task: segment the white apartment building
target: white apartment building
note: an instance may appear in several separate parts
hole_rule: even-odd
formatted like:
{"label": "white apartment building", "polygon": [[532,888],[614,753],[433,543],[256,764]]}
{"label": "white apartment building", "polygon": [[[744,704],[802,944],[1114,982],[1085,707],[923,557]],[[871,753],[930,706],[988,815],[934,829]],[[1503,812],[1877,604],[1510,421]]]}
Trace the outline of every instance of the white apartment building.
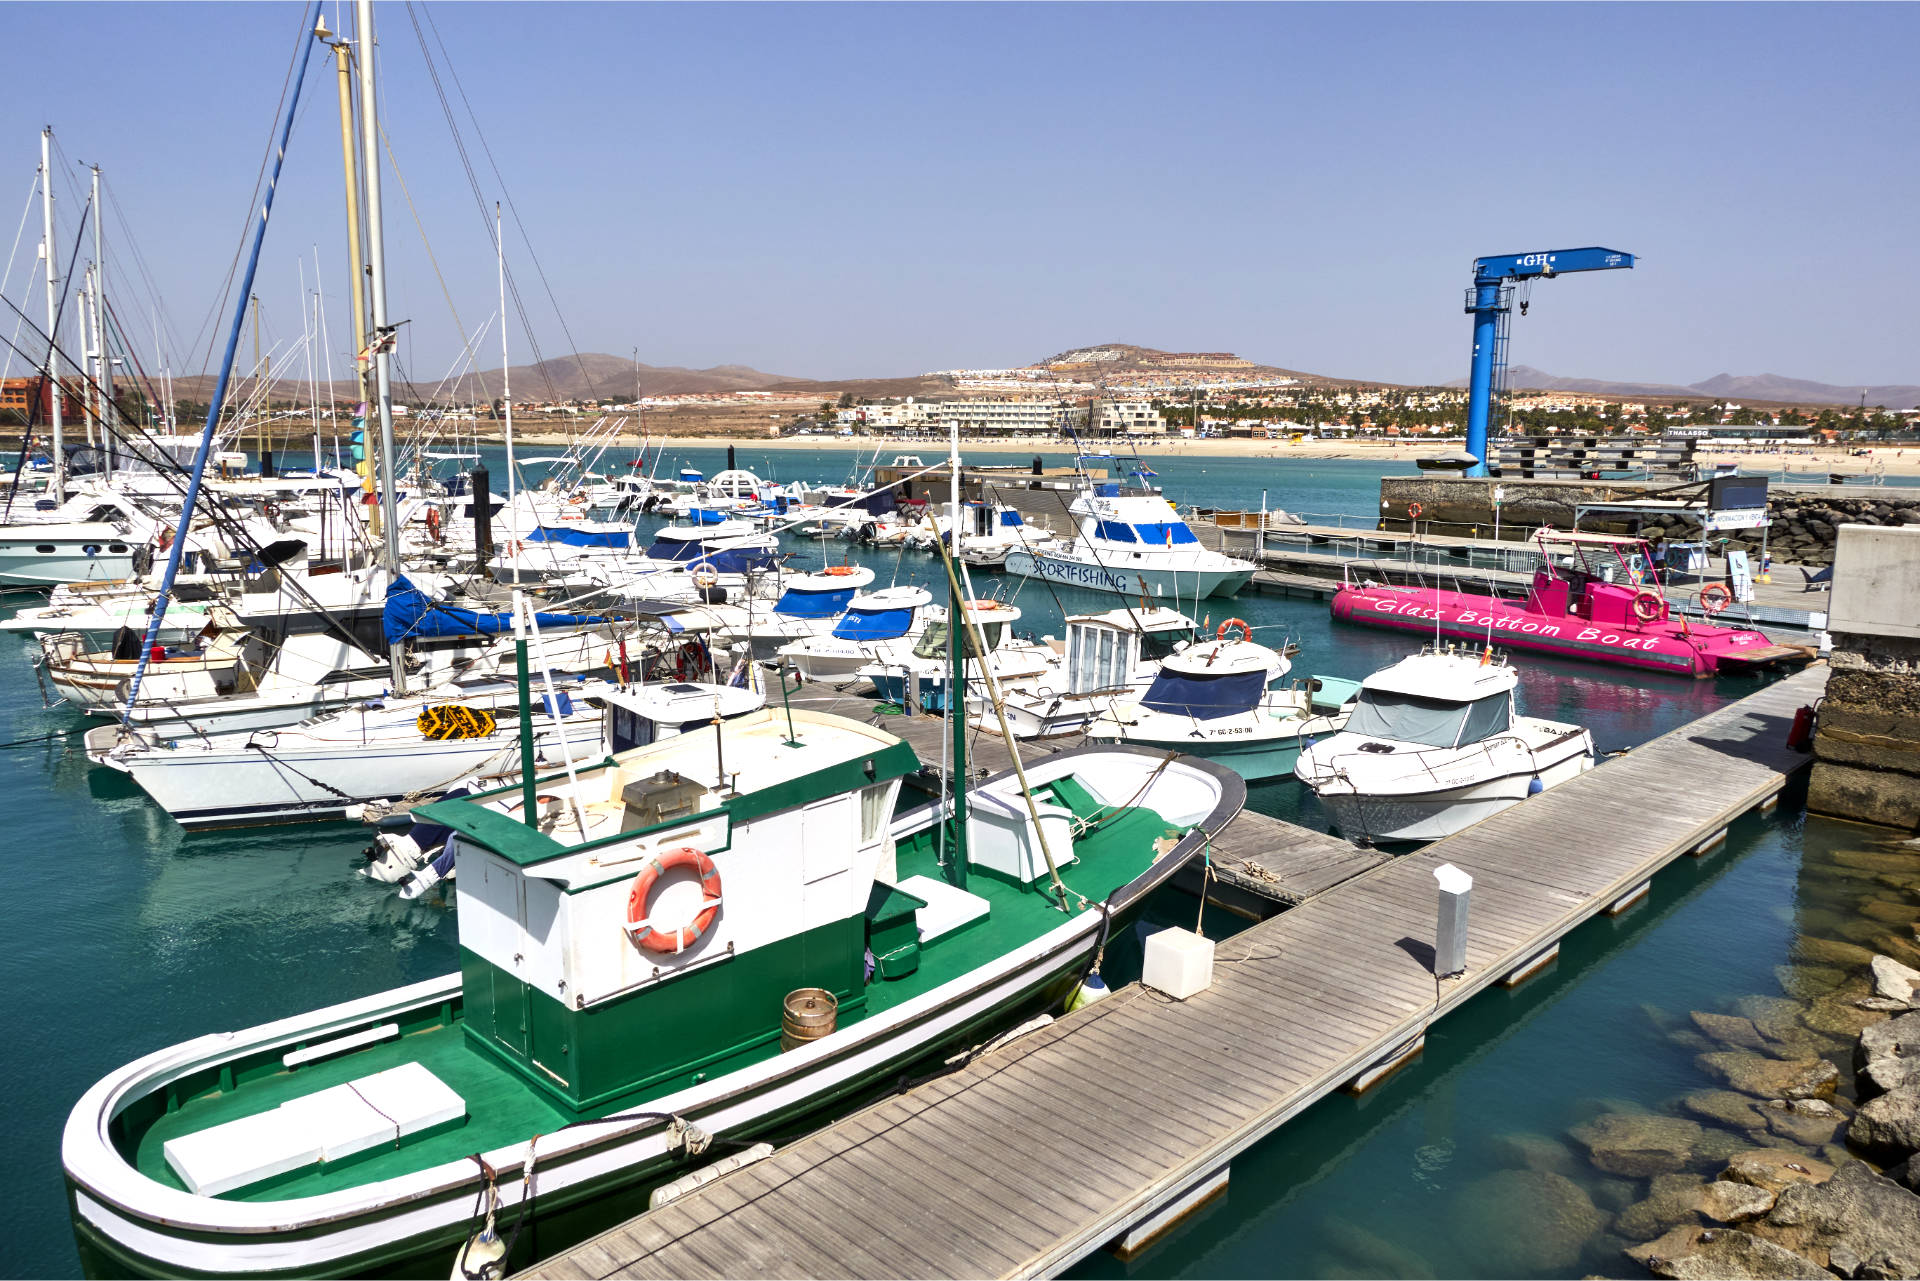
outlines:
{"label": "white apartment building", "polygon": [[1099,407],[1099,414],[1094,426],[1097,431],[1131,435],[1164,434],[1166,430],[1165,420],[1149,401],[1103,401]]}

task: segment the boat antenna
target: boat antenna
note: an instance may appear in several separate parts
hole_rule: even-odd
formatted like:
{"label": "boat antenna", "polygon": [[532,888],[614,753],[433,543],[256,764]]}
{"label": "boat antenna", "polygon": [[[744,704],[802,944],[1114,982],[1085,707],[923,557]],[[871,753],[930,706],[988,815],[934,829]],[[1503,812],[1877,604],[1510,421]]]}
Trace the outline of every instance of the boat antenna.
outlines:
{"label": "boat antenna", "polygon": [[[227,342],[169,552],[168,563],[148,620],[148,627],[129,689],[122,718],[123,727],[130,725],[144,673],[161,628],[172,587],[177,577],[215,432],[222,411],[271,210],[314,41],[302,39],[299,65],[281,124],[272,170],[261,204],[246,269],[237,290],[235,311]],[[321,0],[313,0],[303,30],[311,31],[321,16]],[[65,460],[55,452],[56,484]],[[56,414],[62,396],[56,384],[53,400]]]}

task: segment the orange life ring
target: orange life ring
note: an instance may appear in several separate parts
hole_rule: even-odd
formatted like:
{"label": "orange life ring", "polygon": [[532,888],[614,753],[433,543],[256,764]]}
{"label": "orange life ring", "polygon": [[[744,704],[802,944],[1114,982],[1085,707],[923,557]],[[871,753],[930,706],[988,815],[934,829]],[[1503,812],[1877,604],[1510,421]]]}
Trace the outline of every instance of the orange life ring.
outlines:
{"label": "orange life ring", "polygon": [[1718,583],[1709,583],[1701,588],[1699,596],[1702,609],[1709,614],[1716,614],[1727,608],[1732,603],[1732,595],[1728,588]]}
{"label": "orange life ring", "polygon": [[1422,505],[1418,501],[1408,504],[1407,513],[1409,519],[1416,519],[1420,518],[1424,510]]}
{"label": "orange life ring", "polygon": [[[636,946],[655,953],[678,954],[694,943],[712,926],[721,905],[721,882],[715,864],[704,852],[690,847],[680,847],[651,857],[635,879],[629,896],[625,926],[626,934]],[[646,916],[652,891],[664,872],[684,867],[696,871],[702,884],[703,907],[688,924],[667,931],[655,927]]]}
{"label": "orange life ring", "polygon": [[1229,630],[1236,628],[1240,630],[1239,640],[1251,640],[1251,627],[1245,620],[1237,618],[1229,618],[1222,623],[1216,631],[1216,639],[1225,639]]}
{"label": "orange life ring", "polygon": [[996,599],[978,599],[967,601],[966,606],[967,611],[975,613],[996,611],[1007,607],[1004,603]]}
{"label": "orange life ring", "polygon": [[1652,590],[1643,589],[1635,594],[1631,602],[1633,613],[1641,622],[1653,622],[1662,615],[1664,603],[1662,597]]}
{"label": "orange life ring", "polygon": [[832,565],[824,568],[822,573],[831,576],[848,576],[856,573],[856,567],[849,565]]}
{"label": "orange life ring", "polygon": [[441,539],[441,514],[439,508],[429,506],[426,511],[425,524],[429,537],[437,544]]}

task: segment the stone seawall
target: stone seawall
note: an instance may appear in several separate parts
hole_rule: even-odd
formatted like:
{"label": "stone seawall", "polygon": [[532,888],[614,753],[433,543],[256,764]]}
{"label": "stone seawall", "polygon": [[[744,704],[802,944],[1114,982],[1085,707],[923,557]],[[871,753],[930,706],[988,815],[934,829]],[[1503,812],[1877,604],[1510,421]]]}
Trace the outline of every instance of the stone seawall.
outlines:
{"label": "stone seawall", "polygon": [[1836,633],[1831,658],[1831,675],[1819,713],[1814,766],[1809,783],[1808,806],[1811,811],[1910,830],[1920,829],[1920,639]]}
{"label": "stone seawall", "polygon": [[[1571,529],[1579,503],[1629,500],[1644,497],[1670,497],[1673,484],[1612,481],[1483,479],[1426,475],[1381,479],[1380,527],[1391,530],[1407,530],[1411,506],[1419,504],[1421,527],[1442,535],[1492,537],[1494,524],[1493,489],[1497,484],[1505,494],[1500,510],[1502,539],[1521,540],[1543,523],[1561,529]],[[1883,526],[1920,525],[1920,489],[1837,487],[1832,494],[1815,489],[1774,489],[1769,498],[1768,548],[1778,562],[1816,566],[1832,564],[1836,528],[1843,523]],[[1681,516],[1640,518],[1639,532],[1689,540],[1701,538],[1698,524]],[[1759,531],[1728,531],[1713,538],[1726,538],[1728,547],[1760,549]],[[1631,521],[1625,518],[1606,521],[1587,518],[1580,528],[1599,532],[1630,533]]]}

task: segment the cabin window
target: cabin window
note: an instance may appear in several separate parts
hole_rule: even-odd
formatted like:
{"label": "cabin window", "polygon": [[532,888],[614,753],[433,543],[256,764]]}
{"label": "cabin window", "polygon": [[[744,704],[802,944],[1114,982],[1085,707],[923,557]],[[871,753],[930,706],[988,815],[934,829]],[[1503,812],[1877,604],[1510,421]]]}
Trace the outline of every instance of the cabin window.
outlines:
{"label": "cabin window", "polygon": [[1197,543],[1197,538],[1184,522],[1172,521],[1170,522],[1146,523],[1137,526],[1140,541],[1149,545],[1166,546]]}
{"label": "cabin window", "polygon": [[[948,624],[944,620],[929,622],[913,650],[914,657],[925,659],[943,658],[948,652],[949,638]],[[981,624],[988,652],[998,649],[1006,623]],[[970,624],[965,635],[965,652],[968,657],[978,657],[979,652]]]}
{"label": "cabin window", "polygon": [[1115,542],[1134,543],[1136,539],[1132,528],[1123,522],[1101,520],[1096,523],[1096,537]]}
{"label": "cabin window", "polygon": [[876,784],[862,790],[860,812],[860,845],[865,846],[877,842],[885,830],[889,816],[887,802],[891,784]]}
{"label": "cabin window", "polygon": [[1373,690],[1363,690],[1346,728],[1349,733],[1442,748],[1474,743],[1505,730],[1509,725],[1511,696],[1509,690],[1467,703]]}
{"label": "cabin window", "polygon": [[40,544],[36,546],[36,552],[43,554],[50,554],[56,551],[55,546],[50,544]]}
{"label": "cabin window", "polygon": [[1181,643],[1192,639],[1190,632],[1183,629],[1145,633],[1140,639],[1143,659],[1156,662],[1164,660],[1175,652],[1175,647]]}

